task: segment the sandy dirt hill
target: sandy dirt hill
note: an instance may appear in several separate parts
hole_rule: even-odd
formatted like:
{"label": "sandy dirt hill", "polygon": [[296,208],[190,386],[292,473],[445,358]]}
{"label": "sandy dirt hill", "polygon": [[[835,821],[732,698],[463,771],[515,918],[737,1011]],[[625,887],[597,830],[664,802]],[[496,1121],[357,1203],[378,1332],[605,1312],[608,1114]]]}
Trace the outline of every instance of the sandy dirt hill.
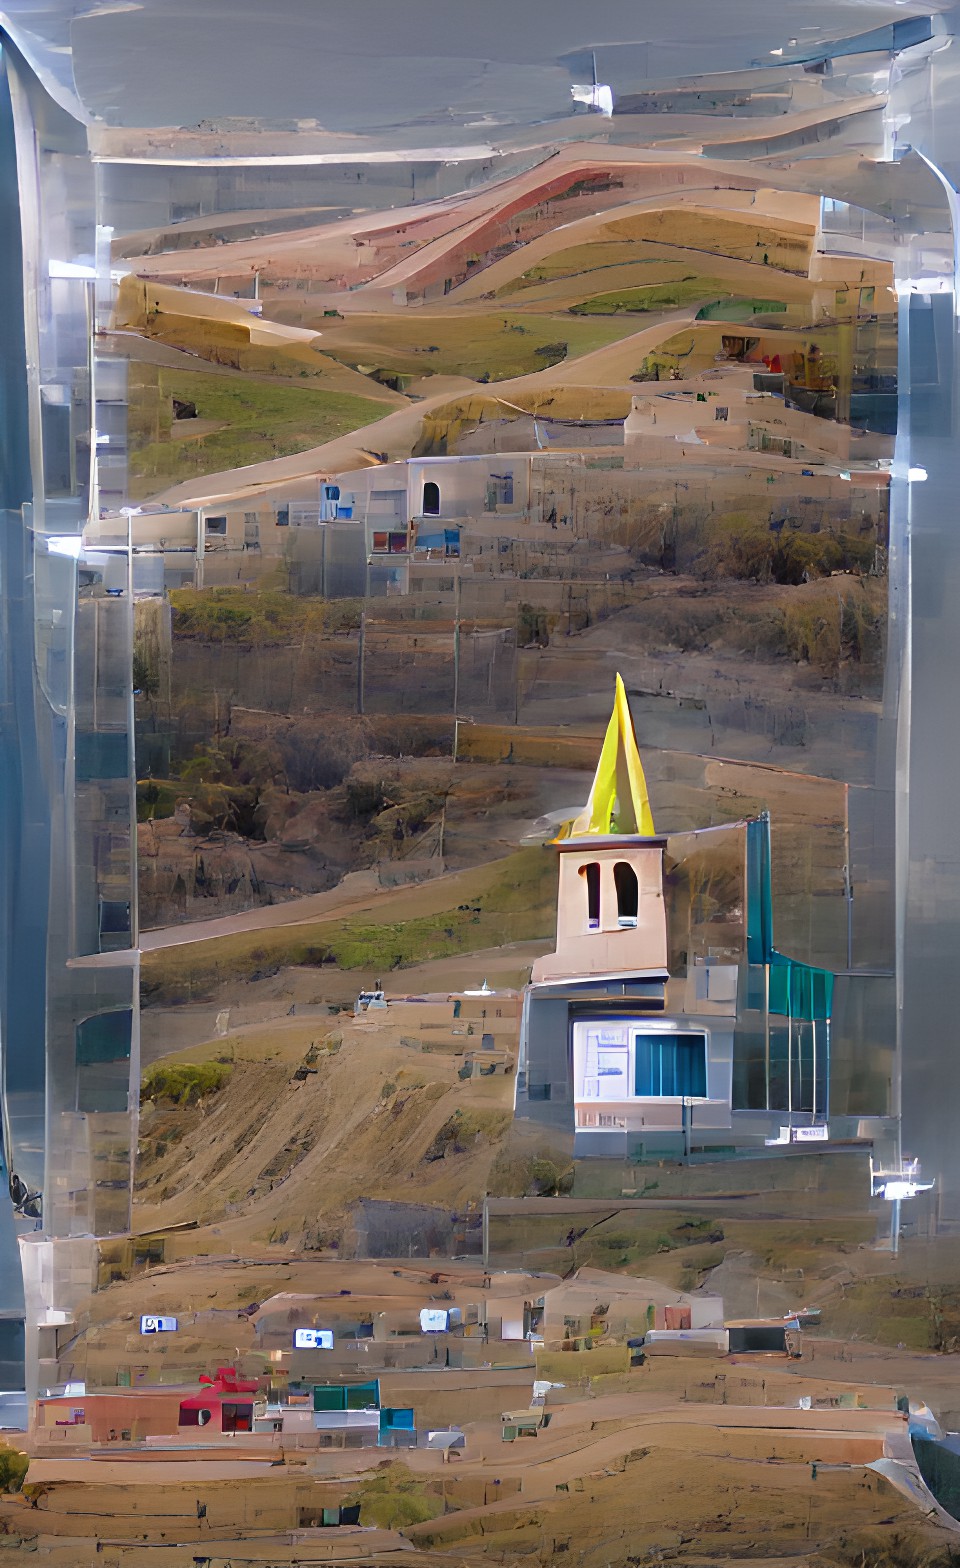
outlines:
{"label": "sandy dirt hill", "polygon": [[[137,1224],[141,1230],[194,1218],[205,1224],[228,1219],[232,1246],[255,1238],[318,1246],[341,1240],[347,1210],[358,1198],[400,1198],[456,1208],[485,1190],[499,1141],[512,1117],[513,1079],[503,1071],[461,1082],[462,1051],[480,1043],[479,1030],[467,1036],[465,1024],[453,1035],[453,1004],[398,1003],[385,1012],[344,1019],[333,1031],[320,1020],[276,1019],[266,1030],[250,1027],[207,1048],[230,1066],[224,1087],[192,1108],[172,1107],[160,1094],[142,1118]],[[506,1019],[491,1019],[512,1062],[516,1057],[516,1007]],[[302,1080],[293,1075],[303,1062],[312,1068]],[[202,1047],[170,1061],[201,1057]],[[145,1087],[159,1082],[155,1065]]]}

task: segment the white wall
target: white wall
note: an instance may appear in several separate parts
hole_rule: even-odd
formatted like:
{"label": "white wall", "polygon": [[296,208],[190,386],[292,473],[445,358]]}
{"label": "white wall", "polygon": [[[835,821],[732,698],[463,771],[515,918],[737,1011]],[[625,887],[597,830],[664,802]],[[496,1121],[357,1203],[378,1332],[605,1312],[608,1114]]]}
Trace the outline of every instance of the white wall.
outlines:
{"label": "white wall", "polygon": [[[703,1033],[706,1040],[706,1097],[686,1097],[691,1128],[729,1125],[732,1084],[732,1024],[726,1020],[683,1017],[673,1019],[644,1015],[618,1019],[603,1018],[577,1020],[573,1026],[574,1101],[577,1110],[623,1118],[621,1127],[680,1130],[683,1124],[683,1101],[680,1096],[640,1097],[633,1092],[635,1077],[635,1033]],[[595,1044],[588,1037],[599,1033]],[[606,1130],[597,1124],[596,1131]]]}
{"label": "white wall", "polygon": [[364,1410],[316,1411],[311,1414],[314,1429],[323,1431],[346,1430],[379,1430],[380,1414],[377,1409]]}
{"label": "white wall", "polygon": [[[351,492],[354,498],[354,516],[374,527],[374,513],[379,518],[375,526],[390,526],[392,516],[404,527],[409,519],[423,517],[423,487],[428,481],[437,484],[440,492],[439,521],[488,515],[486,508],[488,479],[493,475],[513,475],[513,501],[498,508],[507,515],[524,511],[528,505],[530,458],[525,455],[496,454],[477,458],[413,459],[344,472],[334,477],[343,492]],[[372,492],[403,492],[404,500],[401,510],[383,496],[375,500]]]}

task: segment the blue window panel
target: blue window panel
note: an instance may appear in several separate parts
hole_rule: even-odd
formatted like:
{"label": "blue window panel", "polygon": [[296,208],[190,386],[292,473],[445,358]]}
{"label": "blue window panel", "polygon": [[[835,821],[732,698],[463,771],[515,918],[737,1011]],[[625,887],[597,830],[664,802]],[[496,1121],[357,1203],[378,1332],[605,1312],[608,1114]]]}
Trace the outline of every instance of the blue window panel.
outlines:
{"label": "blue window panel", "polygon": [[131,1008],[122,1008],[85,1018],[76,1027],[76,1059],[78,1066],[129,1060],[131,1054],[132,1012]]}
{"label": "blue window panel", "polygon": [[707,1091],[706,1058],[706,1040],[703,1034],[681,1034],[652,1033],[635,1035],[635,1095],[645,1098],[675,1097],[705,1098]]}

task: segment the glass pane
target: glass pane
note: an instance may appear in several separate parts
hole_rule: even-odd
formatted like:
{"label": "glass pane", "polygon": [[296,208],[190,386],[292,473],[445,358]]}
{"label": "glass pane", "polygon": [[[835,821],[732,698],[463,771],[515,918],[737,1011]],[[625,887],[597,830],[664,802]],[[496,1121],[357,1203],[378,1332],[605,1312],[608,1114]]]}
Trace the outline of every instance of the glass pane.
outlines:
{"label": "glass pane", "polygon": [[77,1027],[76,1034],[77,1064],[82,1065],[129,1060],[131,1050],[132,1010],[126,1007],[83,1019]]}
{"label": "glass pane", "polygon": [[636,1038],[635,1075],[635,1091],[638,1096],[650,1096],[659,1093],[659,1058],[657,1062],[657,1084],[653,1083],[653,1054],[654,1044],[651,1037],[637,1034]]}

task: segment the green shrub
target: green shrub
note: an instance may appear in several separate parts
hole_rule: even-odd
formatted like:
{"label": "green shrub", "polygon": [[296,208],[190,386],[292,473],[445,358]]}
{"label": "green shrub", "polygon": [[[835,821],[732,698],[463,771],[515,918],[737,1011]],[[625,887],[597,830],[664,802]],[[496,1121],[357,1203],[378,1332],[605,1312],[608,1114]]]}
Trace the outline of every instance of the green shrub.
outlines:
{"label": "green shrub", "polygon": [[177,802],[183,792],[176,782],[149,779],[137,782],[137,820],[141,822],[172,817],[175,811]]}
{"label": "green shrub", "polygon": [[527,1192],[536,1196],[560,1196],[573,1190],[574,1170],[571,1164],[565,1167],[543,1154],[536,1154],[530,1160]]}
{"label": "green shrub", "polygon": [[27,1455],[9,1445],[0,1443],[0,1489],[7,1492],[16,1492],[22,1488],[28,1470],[29,1460]]}
{"label": "green shrub", "polygon": [[327,630],[350,629],[359,623],[359,609],[356,601],[344,601],[332,606],[319,597],[299,596],[263,586],[253,592],[238,586],[203,589],[186,588],[171,591],[171,598],[174,637],[205,642],[230,642],[252,647],[281,646]]}
{"label": "green shrub", "polygon": [[416,1481],[404,1465],[394,1464],[360,1484],[351,1501],[361,1506],[361,1523],[366,1526],[374,1525],[382,1529],[398,1529],[432,1519],[443,1513],[443,1503],[438,1499],[429,1495],[421,1482]]}
{"label": "green shrub", "polygon": [[595,296],[570,307],[571,314],[585,316],[624,313],[642,313],[675,308],[706,297],[728,299],[729,291],[716,279],[688,275],[672,282],[623,289]]}
{"label": "green shrub", "polygon": [[205,1063],[159,1064],[144,1074],[141,1087],[141,1100],[170,1100],[179,1105],[192,1104],[208,1095],[218,1092],[226,1083],[232,1071],[232,1066],[216,1062]]}

